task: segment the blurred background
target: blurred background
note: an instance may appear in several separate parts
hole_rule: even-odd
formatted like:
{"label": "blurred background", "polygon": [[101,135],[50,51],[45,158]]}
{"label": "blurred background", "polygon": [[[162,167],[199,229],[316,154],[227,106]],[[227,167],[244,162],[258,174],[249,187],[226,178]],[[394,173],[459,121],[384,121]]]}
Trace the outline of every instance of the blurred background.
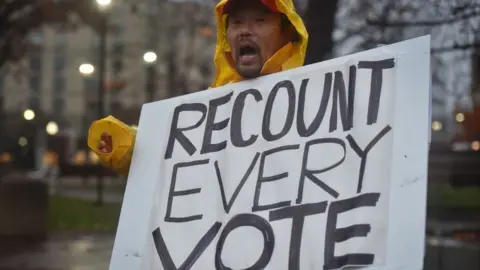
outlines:
{"label": "blurred background", "polygon": [[[87,149],[86,140],[89,124],[98,118],[111,114],[136,128],[142,103],[207,89],[214,76],[213,56],[216,37],[214,10],[215,0],[0,0],[0,270],[7,269],[107,269],[121,206],[126,180],[98,165],[98,157]],[[310,40],[306,63],[313,63],[427,34],[432,34],[432,139],[429,163],[429,177],[426,255],[424,270],[480,269],[480,0],[296,0],[295,3],[309,30]]]}

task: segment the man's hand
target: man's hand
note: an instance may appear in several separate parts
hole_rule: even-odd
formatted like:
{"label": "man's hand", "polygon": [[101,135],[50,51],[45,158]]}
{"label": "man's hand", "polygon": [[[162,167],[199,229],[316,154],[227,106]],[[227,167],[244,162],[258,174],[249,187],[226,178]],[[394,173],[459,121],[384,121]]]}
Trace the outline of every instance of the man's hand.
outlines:
{"label": "man's hand", "polygon": [[108,154],[112,152],[113,148],[113,140],[111,135],[108,134],[110,133],[104,132],[103,132],[100,138],[100,141],[98,146],[98,150],[103,153],[106,154]]}

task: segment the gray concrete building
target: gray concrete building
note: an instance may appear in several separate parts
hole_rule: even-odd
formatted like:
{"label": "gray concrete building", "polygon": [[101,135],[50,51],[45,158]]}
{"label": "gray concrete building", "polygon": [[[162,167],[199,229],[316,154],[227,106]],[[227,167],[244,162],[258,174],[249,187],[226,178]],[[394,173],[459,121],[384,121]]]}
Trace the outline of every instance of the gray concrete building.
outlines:
{"label": "gray concrete building", "polygon": [[[112,5],[107,9],[108,23],[106,73],[106,104],[107,112],[117,116],[130,124],[135,124],[142,104],[147,101],[146,93],[149,83],[154,83],[154,100],[165,98],[172,92],[184,93],[206,89],[213,78],[213,56],[215,44],[214,15],[211,7],[192,2],[175,2],[153,0],[133,1],[122,1],[112,1]],[[62,27],[56,26],[45,26],[29,33],[28,40],[31,45],[27,55],[18,63],[4,65],[0,74],[0,93],[4,101],[4,111],[10,121],[21,121],[24,110],[30,109],[45,119],[58,122],[60,134],[65,132],[78,138],[86,137],[90,122],[98,118],[98,96],[99,34],[77,17],[72,15],[70,22]],[[146,51],[154,51],[157,55],[156,62],[149,68],[155,73],[148,81],[147,72],[150,65],[144,61],[143,56]],[[83,64],[91,64],[95,69],[92,74],[82,74],[78,68]],[[177,70],[173,73],[168,71],[172,66]]]}

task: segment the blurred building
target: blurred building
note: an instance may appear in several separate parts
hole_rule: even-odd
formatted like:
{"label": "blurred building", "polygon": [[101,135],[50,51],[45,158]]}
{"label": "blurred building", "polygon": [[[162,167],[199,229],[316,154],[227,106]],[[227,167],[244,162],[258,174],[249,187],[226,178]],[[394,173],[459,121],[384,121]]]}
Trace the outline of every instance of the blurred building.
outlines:
{"label": "blurred building", "polygon": [[[146,102],[148,85],[153,84],[155,100],[166,98],[173,92],[185,93],[204,89],[209,86],[213,75],[213,56],[215,41],[214,20],[211,6],[199,7],[197,3],[186,2],[172,3],[160,8],[157,0],[127,1],[116,1],[108,10],[107,64],[106,101],[108,112],[133,125],[137,123],[141,105]],[[73,14],[69,22],[61,26],[46,26],[29,33],[28,40],[31,45],[28,53],[19,64],[5,66],[0,74],[0,107],[3,99],[3,106],[9,132],[13,132],[19,121],[24,121],[23,112],[29,108],[46,121],[54,121],[59,124],[59,134],[68,134],[75,141],[86,137],[90,123],[98,117],[99,102],[98,97],[99,34]],[[142,57],[146,51],[154,51],[157,55],[157,61],[149,66]],[[78,69],[83,64],[92,65],[95,69],[92,74],[88,69]],[[155,73],[153,77],[146,74],[149,69]],[[183,15],[178,12],[190,12],[190,17]],[[174,74],[169,70],[172,66],[176,68]]]}

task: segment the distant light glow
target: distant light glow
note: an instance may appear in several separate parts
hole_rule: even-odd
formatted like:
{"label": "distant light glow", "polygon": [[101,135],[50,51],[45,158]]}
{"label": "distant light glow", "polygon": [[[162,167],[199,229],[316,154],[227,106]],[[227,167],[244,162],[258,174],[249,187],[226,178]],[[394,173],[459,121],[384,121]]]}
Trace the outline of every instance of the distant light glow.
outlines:
{"label": "distant light glow", "polygon": [[480,149],[480,143],[479,141],[476,141],[472,142],[472,150],[477,151],[479,151]]}
{"label": "distant light glow", "polygon": [[50,122],[46,125],[46,132],[50,135],[56,135],[58,133],[59,129],[58,124],[52,121]]}
{"label": "distant light glow", "polygon": [[103,7],[109,6],[110,5],[112,1],[110,0],[96,0],[97,4]]}
{"label": "distant light glow", "polygon": [[155,52],[149,51],[150,52],[146,52],[143,56],[143,60],[147,63],[152,63],[156,61],[157,60],[157,56]]}
{"label": "distant light glow", "polygon": [[84,63],[79,66],[79,72],[84,75],[91,75],[95,70],[94,66],[92,64]]}
{"label": "distant light glow", "polygon": [[24,146],[28,145],[28,141],[27,138],[23,137],[20,137],[18,141],[18,144],[23,147],[26,147]]}
{"label": "distant light glow", "polygon": [[464,122],[465,118],[465,115],[462,113],[457,113],[456,116],[456,120],[459,124],[460,123]]}
{"label": "distant light glow", "polygon": [[30,121],[34,119],[35,117],[35,112],[33,110],[29,109],[28,109],[24,111],[24,119],[28,121]]}
{"label": "distant light glow", "polygon": [[440,131],[442,128],[442,123],[439,121],[433,121],[432,124],[432,130],[436,131]]}

